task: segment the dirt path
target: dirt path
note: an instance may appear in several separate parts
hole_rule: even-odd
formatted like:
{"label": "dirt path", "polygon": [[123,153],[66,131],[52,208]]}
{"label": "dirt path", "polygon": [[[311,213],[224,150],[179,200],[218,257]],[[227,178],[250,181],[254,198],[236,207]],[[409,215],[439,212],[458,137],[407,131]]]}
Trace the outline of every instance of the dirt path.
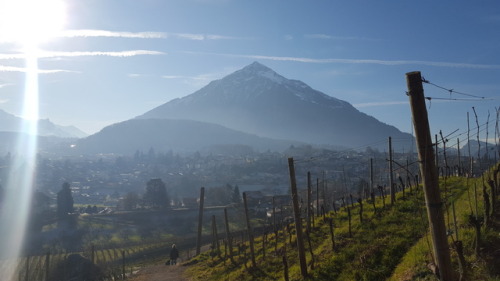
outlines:
{"label": "dirt path", "polygon": [[[190,281],[190,279],[185,276],[185,272],[187,268],[183,263],[188,262],[195,250],[191,249],[190,251],[181,251],[180,254],[177,265],[169,266],[171,265],[165,265],[163,261],[156,264],[144,267],[140,269],[126,280],[133,281]],[[200,248],[202,253],[207,251],[210,249],[210,245],[204,245]]]}
{"label": "dirt path", "polygon": [[179,264],[171,266],[169,266],[162,264],[154,265],[142,268],[135,274],[126,280],[133,281],[188,281],[190,280],[183,276],[186,269],[186,267]]}

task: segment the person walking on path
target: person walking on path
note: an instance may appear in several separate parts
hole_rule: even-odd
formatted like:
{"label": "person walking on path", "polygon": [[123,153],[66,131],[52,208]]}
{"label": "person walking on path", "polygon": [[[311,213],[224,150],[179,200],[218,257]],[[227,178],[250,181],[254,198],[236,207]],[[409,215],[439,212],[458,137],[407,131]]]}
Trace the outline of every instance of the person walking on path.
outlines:
{"label": "person walking on path", "polygon": [[173,244],[170,253],[170,265],[175,265],[177,262],[177,258],[179,257],[179,253],[178,249],[177,249],[175,244]]}

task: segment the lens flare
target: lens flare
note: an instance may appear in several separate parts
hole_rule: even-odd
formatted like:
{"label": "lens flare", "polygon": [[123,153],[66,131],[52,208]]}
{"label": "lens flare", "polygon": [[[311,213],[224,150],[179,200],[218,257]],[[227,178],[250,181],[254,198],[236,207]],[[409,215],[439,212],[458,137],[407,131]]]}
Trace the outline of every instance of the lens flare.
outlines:
{"label": "lens flare", "polygon": [[6,42],[19,43],[23,45],[36,45],[46,41],[55,36],[61,31],[66,21],[65,5],[62,0],[0,0],[0,41]]}
{"label": "lens flare", "polygon": [[[29,216],[35,176],[36,167],[38,103],[38,76],[37,72],[38,68],[36,56],[28,56],[26,63],[27,69],[24,102],[24,115],[30,118],[24,120],[23,125],[29,134],[20,134],[17,141],[16,150],[10,165],[10,170],[2,206],[0,210],[0,258],[5,259],[14,259],[19,256],[21,252],[26,231],[27,222]],[[3,280],[9,280],[13,279],[15,266],[0,268]]]}
{"label": "lens flare", "polygon": [[17,140],[16,147],[9,165],[10,169],[4,190],[3,200],[0,201],[0,275],[2,280],[16,280],[16,261],[22,254],[24,240],[26,233],[36,176],[36,165],[39,111],[38,62],[38,45],[58,33],[62,28],[65,19],[64,6],[62,0],[0,0],[0,43],[6,42],[20,45],[26,58],[26,74],[23,110],[22,115],[24,119],[22,126],[19,131],[28,133],[20,133]]}

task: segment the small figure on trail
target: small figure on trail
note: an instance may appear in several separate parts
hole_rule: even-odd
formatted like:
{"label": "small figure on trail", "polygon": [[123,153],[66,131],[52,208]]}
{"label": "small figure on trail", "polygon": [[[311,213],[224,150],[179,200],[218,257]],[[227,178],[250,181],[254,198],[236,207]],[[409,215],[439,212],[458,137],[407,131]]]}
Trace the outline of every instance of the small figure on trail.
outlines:
{"label": "small figure on trail", "polygon": [[178,249],[177,249],[175,244],[173,244],[170,253],[170,265],[175,265],[177,262],[177,258],[179,257],[179,253]]}

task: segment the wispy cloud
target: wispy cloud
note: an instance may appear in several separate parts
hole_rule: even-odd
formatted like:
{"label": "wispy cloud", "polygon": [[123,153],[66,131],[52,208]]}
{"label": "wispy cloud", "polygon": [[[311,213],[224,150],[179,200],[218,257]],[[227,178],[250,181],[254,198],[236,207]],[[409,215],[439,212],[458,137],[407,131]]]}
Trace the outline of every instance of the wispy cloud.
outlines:
{"label": "wispy cloud", "polygon": [[60,37],[104,37],[127,38],[132,38],[153,39],[159,39],[166,38],[168,34],[161,32],[121,32],[102,30],[67,30],[60,33]]}
{"label": "wispy cloud", "polygon": [[322,64],[369,64],[393,66],[404,65],[422,65],[440,67],[462,68],[481,69],[500,69],[500,65],[492,64],[491,65],[485,64],[477,64],[453,62],[426,61],[416,60],[387,60],[365,59],[335,59],[331,58],[327,59],[319,59],[300,57],[271,56],[257,55],[222,54],[218,53],[212,53],[210,54],[232,57],[246,58],[258,60],[287,61]]}
{"label": "wispy cloud", "polygon": [[[144,50],[128,50],[126,51],[107,52],[101,51],[88,51],[66,52],[62,52],[40,51],[36,54],[38,58],[49,58],[72,57],[97,56],[123,57],[129,57],[143,55],[164,55],[167,53],[158,51]],[[19,59],[25,59],[26,55],[21,53],[19,54],[0,54],[0,60]]]}
{"label": "wispy cloud", "polygon": [[185,84],[192,86],[193,88],[197,88],[205,86],[208,83],[215,80],[220,79],[229,73],[234,72],[237,68],[225,68],[223,71],[213,72],[196,75],[163,75],[162,78],[172,80],[177,80]]}
{"label": "wispy cloud", "polygon": [[167,35],[174,37],[185,39],[200,41],[207,40],[236,40],[249,39],[251,38],[240,37],[226,36],[222,35],[208,34],[204,34],[184,33],[170,33]]}
{"label": "wispy cloud", "polygon": [[122,57],[129,57],[143,55],[163,55],[167,53],[157,51],[145,50],[129,50],[127,51],[108,52],[100,51],[88,51],[82,52],[84,51],[74,52],[40,52],[38,56],[40,58],[66,57],[71,57],[94,56],[99,56]]}
{"label": "wispy cloud", "polygon": [[314,39],[333,40],[377,40],[375,39],[367,38],[363,37],[351,36],[334,36],[326,34],[305,34],[304,37],[308,39]]}
{"label": "wispy cloud", "polygon": [[[28,71],[28,69],[26,68],[20,67],[6,66],[0,65],[0,72],[22,72],[24,73]],[[68,70],[54,69],[50,70],[44,69],[38,69],[37,73],[41,74],[45,74],[64,73],[79,73],[77,72]]]}
{"label": "wispy cloud", "polygon": [[386,102],[375,102],[363,103],[353,104],[353,106],[357,108],[370,107],[386,106],[397,105],[406,105],[409,103],[406,101],[390,101]]}
{"label": "wispy cloud", "polygon": [[189,76],[175,75],[163,75],[162,78],[169,79],[183,79],[194,80],[198,80],[209,81],[208,75]]}
{"label": "wispy cloud", "polygon": [[87,29],[83,30],[70,30],[64,31],[59,34],[60,37],[101,37],[124,38],[154,39],[176,38],[199,41],[208,40],[225,40],[246,39],[250,38],[227,36],[223,35],[211,34],[185,33],[150,32],[152,31],[144,32],[136,32],[118,31],[98,30],[94,30]]}
{"label": "wispy cloud", "polygon": [[126,75],[131,78],[136,78],[141,77],[148,76],[148,75],[133,73]]}

